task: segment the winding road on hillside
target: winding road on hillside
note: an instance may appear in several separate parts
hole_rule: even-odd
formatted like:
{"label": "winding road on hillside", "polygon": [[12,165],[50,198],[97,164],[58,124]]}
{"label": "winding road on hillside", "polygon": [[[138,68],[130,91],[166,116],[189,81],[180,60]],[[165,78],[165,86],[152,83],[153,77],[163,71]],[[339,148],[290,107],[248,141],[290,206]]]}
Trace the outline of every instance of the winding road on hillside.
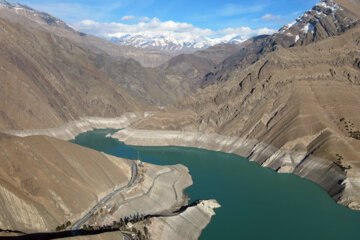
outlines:
{"label": "winding road on hillside", "polygon": [[137,166],[135,162],[133,161],[131,161],[132,165],[131,167],[132,171],[131,179],[127,185],[118,189],[117,189],[100,200],[83,218],[79,220],[72,226],[71,230],[79,230],[92,215],[109,200],[115,195],[121,191],[125,189],[131,187],[134,182],[136,178],[137,172]]}

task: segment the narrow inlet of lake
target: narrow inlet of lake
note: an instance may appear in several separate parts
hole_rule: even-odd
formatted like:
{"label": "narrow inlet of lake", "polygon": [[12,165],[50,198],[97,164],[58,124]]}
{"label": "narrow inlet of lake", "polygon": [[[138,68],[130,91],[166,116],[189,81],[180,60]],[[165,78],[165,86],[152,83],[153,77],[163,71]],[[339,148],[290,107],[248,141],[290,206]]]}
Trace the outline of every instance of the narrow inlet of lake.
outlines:
{"label": "narrow inlet of lake", "polygon": [[289,174],[279,174],[272,170],[265,168],[236,155],[193,148],[177,147],[146,147],[128,146],[112,138],[104,137],[115,130],[96,130],[78,135],[72,142],[84,146],[122,158],[137,158],[138,151],[143,162],[161,165],[183,164],[189,168],[194,184],[184,192],[193,200],[204,199],[215,199],[223,206],[216,210],[216,214],[201,235],[201,240],[237,239],[241,240],[284,239],[301,240],[360,239],[360,212],[351,210],[335,203],[323,189],[311,182]]}

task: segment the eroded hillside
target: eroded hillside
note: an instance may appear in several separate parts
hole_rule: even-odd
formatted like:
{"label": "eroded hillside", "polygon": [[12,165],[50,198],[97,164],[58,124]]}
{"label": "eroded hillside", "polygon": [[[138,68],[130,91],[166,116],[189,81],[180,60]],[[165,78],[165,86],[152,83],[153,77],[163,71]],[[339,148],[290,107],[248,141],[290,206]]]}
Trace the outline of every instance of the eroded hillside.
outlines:
{"label": "eroded hillside", "polygon": [[0,19],[0,46],[1,50],[0,63],[0,80],[1,84],[0,95],[0,129],[24,129],[54,127],[85,116],[112,117],[119,116],[125,112],[142,110],[146,105],[135,99],[110,79],[99,71],[91,60],[94,56],[88,51],[76,46],[67,40],[35,29],[17,24],[9,23]]}
{"label": "eroded hillside", "polygon": [[131,166],[129,160],[114,158],[92,150],[78,146],[74,144],[48,137],[38,136],[22,138],[0,134],[0,170],[1,176],[0,197],[1,201],[0,208],[0,229],[10,229],[28,232],[45,231],[54,231],[56,227],[69,221],[73,223],[80,218],[95,204],[98,199],[112,191],[117,187],[124,186],[128,183],[131,175]]}
{"label": "eroded hillside", "polygon": [[[357,182],[360,165],[360,143],[356,134],[360,129],[360,103],[358,97],[360,90],[360,69],[359,62],[360,30],[357,26],[342,35],[304,46],[282,49],[269,54],[254,64],[244,69],[240,67],[232,71],[226,82],[210,86],[178,102],[173,109],[158,114],[134,124],[133,128],[175,130],[208,133],[216,133],[221,135],[238,137],[242,139],[253,139],[260,142],[245,156],[263,165],[284,172],[291,172],[312,180],[324,187],[330,194],[343,203],[355,207],[360,203],[359,186]],[[327,160],[317,163],[316,157]],[[296,157],[290,157],[292,152],[299,153]],[[342,196],[337,194],[345,187]],[[332,175],[328,173],[333,171],[338,172]],[[284,153],[290,153],[289,157]]]}

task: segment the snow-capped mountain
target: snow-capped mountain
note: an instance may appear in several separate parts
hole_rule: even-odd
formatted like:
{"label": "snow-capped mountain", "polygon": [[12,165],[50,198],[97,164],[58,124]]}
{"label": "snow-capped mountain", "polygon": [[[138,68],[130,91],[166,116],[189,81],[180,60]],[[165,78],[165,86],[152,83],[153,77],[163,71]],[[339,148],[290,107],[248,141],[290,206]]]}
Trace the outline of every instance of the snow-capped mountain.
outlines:
{"label": "snow-capped mountain", "polygon": [[342,32],[351,27],[356,21],[356,19],[352,19],[350,14],[338,5],[337,3],[332,0],[320,0],[312,9],[307,11],[299,17],[294,21],[282,27],[276,35],[285,37],[291,39],[294,45],[300,45],[307,44],[314,41],[318,41],[331,36],[334,36]]}
{"label": "snow-capped mountain", "polygon": [[129,35],[131,34],[127,34],[120,37],[111,37],[107,39],[112,42],[120,45],[133,46],[138,48],[153,49],[169,52],[185,52],[190,51],[207,48],[215,45],[220,44],[228,43],[237,44],[245,41],[246,39],[240,35],[229,38],[218,38],[212,39],[203,37],[203,38],[187,40],[178,40],[170,36],[146,36],[139,34]]}

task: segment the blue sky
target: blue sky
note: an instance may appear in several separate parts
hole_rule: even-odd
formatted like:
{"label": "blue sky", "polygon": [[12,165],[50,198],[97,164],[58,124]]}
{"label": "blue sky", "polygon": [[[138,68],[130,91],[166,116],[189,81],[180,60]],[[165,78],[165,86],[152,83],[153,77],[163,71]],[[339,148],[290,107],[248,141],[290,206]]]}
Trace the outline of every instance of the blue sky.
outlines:
{"label": "blue sky", "polygon": [[[151,26],[153,29],[156,24],[163,24],[161,29],[165,28],[164,22],[172,23],[165,26],[168,27],[170,25],[173,31],[177,31],[176,27],[173,23],[184,23],[192,25],[195,29],[209,29],[213,31],[217,34],[222,33],[224,29],[250,28],[255,34],[255,30],[264,28],[273,29],[279,29],[283,25],[291,21],[316,4],[317,0],[258,0],[252,1],[236,0],[136,0],[122,0],[118,1],[104,0],[91,0],[87,1],[81,0],[49,0],[45,1],[35,0],[20,0],[19,2],[39,10],[47,12],[63,20],[69,24],[83,31],[98,35],[106,34],[103,30],[108,27],[110,23],[117,23],[116,31],[112,25],[109,34],[114,34],[118,31],[124,33],[128,30],[122,30],[128,26],[137,26],[139,31],[143,31],[144,27],[138,24],[142,22],[149,25],[148,23],[155,19]],[[81,22],[85,20],[92,20],[88,21]],[[90,25],[93,25],[93,30]]]}

